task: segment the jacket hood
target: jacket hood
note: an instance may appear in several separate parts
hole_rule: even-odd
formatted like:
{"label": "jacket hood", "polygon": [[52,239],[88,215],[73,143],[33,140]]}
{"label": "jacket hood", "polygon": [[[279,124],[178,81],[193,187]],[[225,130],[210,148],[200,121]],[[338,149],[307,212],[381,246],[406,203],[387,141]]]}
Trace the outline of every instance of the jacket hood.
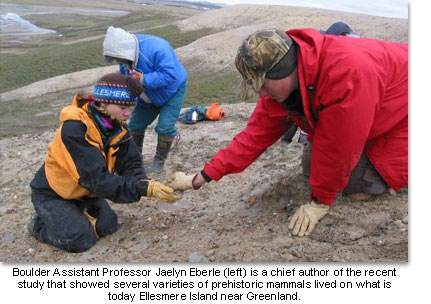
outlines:
{"label": "jacket hood", "polygon": [[111,25],[107,30],[103,44],[103,55],[112,57],[117,58],[129,60],[135,62],[137,51],[138,44],[135,35],[129,33],[120,28],[116,28]]}
{"label": "jacket hood", "polygon": [[321,55],[324,40],[324,36],[317,31],[313,29],[296,29],[285,32],[299,45],[298,57],[298,61],[300,61],[301,70],[301,74],[303,74],[302,80],[305,80],[304,86],[313,85],[317,77],[319,69],[319,59]]}
{"label": "jacket hood", "polygon": [[310,111],[310,99],[315,92],[320,68],[319,62],[323,47],[324,39],[324,35],[313,29],[295,29],[285,32],[299,45],[298,56],[298,74],[299,84],[303,101],[305,115],[313,128],[315,123],[315,122]]}

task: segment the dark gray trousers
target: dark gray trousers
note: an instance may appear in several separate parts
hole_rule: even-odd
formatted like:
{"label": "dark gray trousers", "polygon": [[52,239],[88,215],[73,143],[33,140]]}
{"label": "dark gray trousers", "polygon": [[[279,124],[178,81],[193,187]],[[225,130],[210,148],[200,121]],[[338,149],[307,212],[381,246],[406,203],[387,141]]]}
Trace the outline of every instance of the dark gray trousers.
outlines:
{"label": "dark gray trousers", "polygon": [[[386,183],[381,177],[369,160],[365,153],[362,153],[361,157],[356,165],[352,171],[349,181],[342,193],[345,195],[348,195],[358,193],[381,194],[385,192],[388,187]],[[304,147],[302,158],[303,176],[309,177],[310,173],[311,159],[312,143],[307,143]]]}
{"label": "dark gray trousers", "polygon": [[[37,214],[33,229],[35,235],[39,240],[70,252],[81,252],[86,250],[93,246],[97,240],[98,236],[101,237],[114,233],[118,227],[118,222],[116,214],[105,200],[100,198],[85,198],[81,200],[65,200],[60,197],[46,194],[32,189],[32,202]],[[97,219],[96,226],[97,235],[88,219],[82,213],[85,208],[89,215]]]}

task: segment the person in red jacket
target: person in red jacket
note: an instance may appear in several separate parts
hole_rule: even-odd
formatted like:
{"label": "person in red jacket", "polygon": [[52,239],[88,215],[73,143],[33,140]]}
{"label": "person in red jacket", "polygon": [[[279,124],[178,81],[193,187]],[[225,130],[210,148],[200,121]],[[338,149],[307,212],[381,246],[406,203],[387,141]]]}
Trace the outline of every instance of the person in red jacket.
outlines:
{"label": "person in red jacket", "polygon": [[196,189],[210,180],[217,181],[227,174],[242,172],[246,168],[283,135],[292,122],[308,133],[309,148],[303,151],[311,153],[311,160],[303,164],[304,174],[309,173],[309,181],[311,188],[310,201],[296,210],[288,223],[293,235],[309,235],[317,223],[328,211],[338,193],[363,195],[380,194],[388,190],[396,191],[408,185],[408,45],[363,38],[359,39],[344,36],[324,35],[314,29],[294,29],[286,32],[276,29],[257,31],[244,40],[238,51],[235,63],[243,78],[241,86],[241,98],[247,99],[254,93],[258,93],[260,97],[245,129],[235,136],[229,146],[219,151],[199,174],[191,175],[177,172],[171,186],[178,190]]}

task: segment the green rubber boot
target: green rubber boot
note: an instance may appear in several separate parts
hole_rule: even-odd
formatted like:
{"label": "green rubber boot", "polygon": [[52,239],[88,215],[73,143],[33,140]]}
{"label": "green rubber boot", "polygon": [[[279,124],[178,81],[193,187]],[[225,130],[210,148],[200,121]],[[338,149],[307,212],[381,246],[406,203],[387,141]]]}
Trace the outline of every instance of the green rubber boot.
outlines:
{"label": "green rubber boot", "polygon": [[151,164],[145,169],[147,174],[148,173],[159,173],[163,171],[165,161],[170,150],[175,136],[158,135],[158,139],[156,151],[156,154]]}

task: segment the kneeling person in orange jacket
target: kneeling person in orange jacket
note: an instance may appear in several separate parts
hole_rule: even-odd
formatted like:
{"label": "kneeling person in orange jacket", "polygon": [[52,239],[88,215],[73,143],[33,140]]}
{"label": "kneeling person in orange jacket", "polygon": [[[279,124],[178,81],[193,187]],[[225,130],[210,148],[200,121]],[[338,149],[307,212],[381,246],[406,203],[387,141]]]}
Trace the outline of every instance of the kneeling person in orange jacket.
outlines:
{"label": "kneeling person in orange jacket", "polygon": [[139,201],[142,196],[153,197],[161,201],[172,202],[181,198],[173,194],[173,189],[158,182],[149,179],[141,165],[141,156],[135,142],[132,138],[126,125],[126,120],[130,117],[131,109],[136,103],[136,97],[143,91],[140,83],[131,77],[116,73],[104,75],[96,84],[92,95],[79,93],[75,96],[71,105],[63,108],[60,115],[61,125],[49,146],[44,163],[31,182],[32,202],[36,211],[28,227],[30,233],[39,240],[71,252],[81,252],[93,246],[98,238],[113,233],[117,230],[117,215],[109,206],[105,199],[118,203],[129,203]]}

